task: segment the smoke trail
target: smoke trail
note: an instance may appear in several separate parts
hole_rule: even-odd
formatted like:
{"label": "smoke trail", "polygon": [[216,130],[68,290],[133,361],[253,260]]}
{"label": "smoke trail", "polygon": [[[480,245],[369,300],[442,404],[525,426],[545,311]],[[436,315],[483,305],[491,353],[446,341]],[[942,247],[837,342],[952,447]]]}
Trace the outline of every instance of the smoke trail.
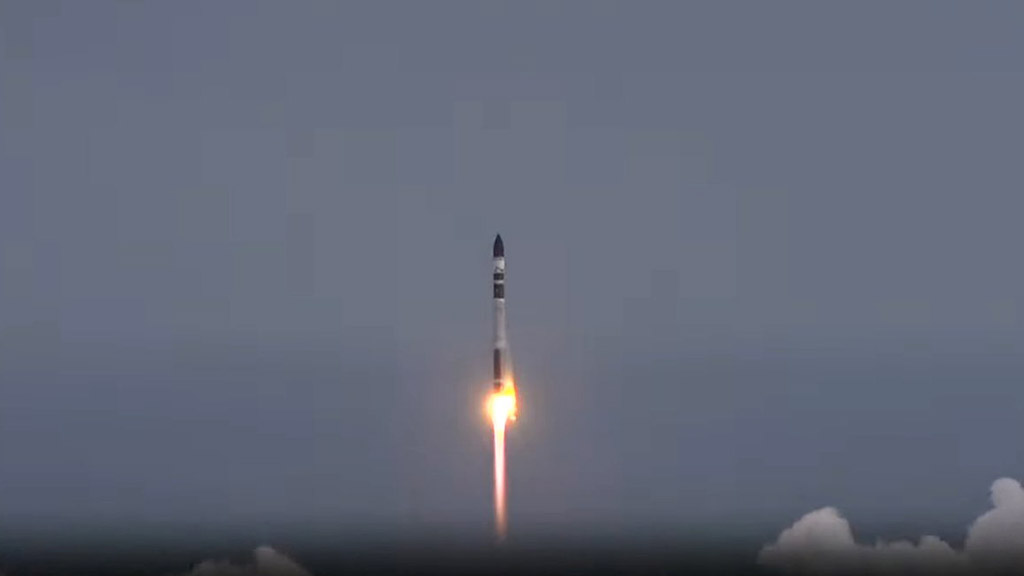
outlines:
{"label": "smoke trail", "polygon": [[992,509],[975,520],[969,528],[963,551],[957,551],[936,536],[923,536],[917,544],[906,541],[879,542],[872,546],[856,543],[848,521],[834,508],[828,507],[808,513],[780,534],[776,542],[762,548],[758,558],[760,564],[796,574],[845,574],[912,573],[973,574],[977,573],[1024,574],[1024,489],[1016,479],[1003,478],[994,482],[991,488]]}

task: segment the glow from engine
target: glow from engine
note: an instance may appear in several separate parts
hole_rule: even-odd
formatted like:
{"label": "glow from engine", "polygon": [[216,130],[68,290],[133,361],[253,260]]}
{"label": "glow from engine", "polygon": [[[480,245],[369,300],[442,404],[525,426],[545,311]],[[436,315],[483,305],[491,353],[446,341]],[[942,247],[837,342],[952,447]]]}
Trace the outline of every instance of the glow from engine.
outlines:
{"label": "glow from engine", "polygon": [[492,420],[494,436],[494,493],[496,534],[499,541],[503,541],[507,535],[505,452],[505,432],[508,422],[517,420],[517,399],[514,383],[510,380],[505,382],[499,391],[492,393],[488,401],[488,409]]}

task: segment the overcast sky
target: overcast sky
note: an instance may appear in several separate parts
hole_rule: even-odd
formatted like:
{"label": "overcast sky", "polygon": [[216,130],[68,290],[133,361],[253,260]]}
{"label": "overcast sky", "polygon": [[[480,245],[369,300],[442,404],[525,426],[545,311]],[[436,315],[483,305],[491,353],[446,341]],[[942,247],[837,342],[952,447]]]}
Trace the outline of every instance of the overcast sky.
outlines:
{"label": "overcast sky", "polygon": [[1024,5],[1012,2],[710,3],[658,2],[8,2],[0,2],[0,519],[8,528],[34,523],[311,521],[354,526],[490,525],[490,437],[482,407],[490,360],[490,243],[500,231],[507,247],[509,331],[523,407],[509,438],[510,530],[661,523],[740,528],[759,522],[769,537],[810,509],[833,504],[858,524],[896,519],[960,528],[989,507],[987,488],[999,476],[1024,477],[1024,334],[1021,329],[1024,192]]}

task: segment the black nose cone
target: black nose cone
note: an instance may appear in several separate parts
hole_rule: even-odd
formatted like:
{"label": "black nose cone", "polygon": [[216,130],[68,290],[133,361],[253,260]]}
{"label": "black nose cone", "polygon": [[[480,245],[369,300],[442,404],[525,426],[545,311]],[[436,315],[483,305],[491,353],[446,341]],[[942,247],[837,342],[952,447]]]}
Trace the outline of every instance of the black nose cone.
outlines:
{"label": "black nose cone", "polygon": [[504,247],[502,239],[499,233],[494,240],[493,249],[493,257],[497,258],[500,257],[504,257]]}

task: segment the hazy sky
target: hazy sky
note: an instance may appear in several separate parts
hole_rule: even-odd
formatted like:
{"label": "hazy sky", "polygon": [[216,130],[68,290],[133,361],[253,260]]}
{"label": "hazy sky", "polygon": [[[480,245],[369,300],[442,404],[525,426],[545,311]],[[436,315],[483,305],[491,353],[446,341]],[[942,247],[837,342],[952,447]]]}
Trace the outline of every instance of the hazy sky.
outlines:
{"label": "hazy sky", "polygon": [[1024,4],[1013,2],[707,3],[675,2],[69,2],[0,0],[0,523],[314,521],[357,525],[422,522],[490,527],[490,438],[482,407],[490,360],[490,242],[501,231],[507,247],[509,330],[523,406],[510,440],[510,532],[596,520],[596,526],[665,522],[686,526],[765,524],[768,537],[810,509],[833,504],[859,524],[897,518],[959,528],[989,507],[986,489],[997,476],[1024,477],[1024,333],[1021,328],[1024,191]]}

